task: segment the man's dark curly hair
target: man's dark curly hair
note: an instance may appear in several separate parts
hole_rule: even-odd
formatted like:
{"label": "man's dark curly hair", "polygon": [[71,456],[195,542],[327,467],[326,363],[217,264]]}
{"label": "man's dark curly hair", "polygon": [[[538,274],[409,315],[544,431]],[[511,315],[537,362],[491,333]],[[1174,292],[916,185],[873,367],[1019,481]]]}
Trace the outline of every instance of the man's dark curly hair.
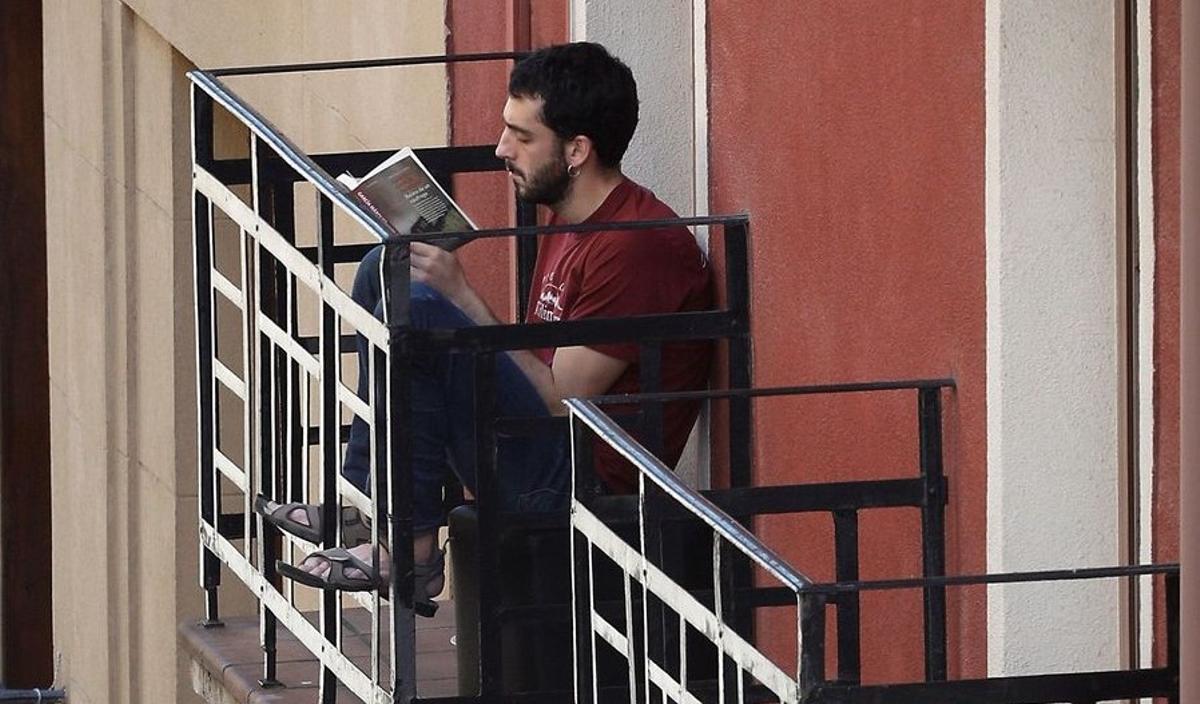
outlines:
{"label": "man's dark curly hair", "polygon": [[543,100],[541,120],[563,140],[586,135],[594,144],[600,163],[609,168],[618,166],[633,136],[638,120],[638,103],[636,82],[629,67],[613,56],[601,44],[578,42],[547,47],[532,53],[517,64],[511,74],[508,89],[510,96],[521,98],[539,98]]}

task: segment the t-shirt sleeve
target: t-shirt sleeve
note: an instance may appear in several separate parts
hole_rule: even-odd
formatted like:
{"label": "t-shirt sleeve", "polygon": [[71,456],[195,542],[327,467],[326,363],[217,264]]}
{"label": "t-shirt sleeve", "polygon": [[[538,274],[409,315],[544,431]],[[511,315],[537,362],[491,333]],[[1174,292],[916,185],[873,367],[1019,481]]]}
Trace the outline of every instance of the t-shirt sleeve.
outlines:
{"label": "t-shirt sleeve", "polygon": [[[665,266],[666,244],[655,231],[606,233],[589,254],[581,274],[579,291],[570,313],[570,319],[624,317],[672,312],[680,306],[679,282],[672,279],[672,271],[678,267]],[[630,362],[636,362],[639,354],[637,343],[625,343],[589,345],[604,354]]]}

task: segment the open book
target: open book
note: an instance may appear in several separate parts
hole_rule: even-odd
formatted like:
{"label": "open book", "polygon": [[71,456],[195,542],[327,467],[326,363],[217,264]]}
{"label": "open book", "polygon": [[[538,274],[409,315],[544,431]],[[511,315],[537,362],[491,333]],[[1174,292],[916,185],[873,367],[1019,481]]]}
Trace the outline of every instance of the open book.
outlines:
{"label": "open book", "polygon": [[[413,234],[464,231],[478,229],[471,220],[430,174],[411,148],[405,147],[384,161],[361,179],[357,179],[345,172],[336,179],[348,188],[352,197],[356,198],[372,213],[398,234]],[[431,237],[430,242],[451,251],[466,242],[460,238],[442,238]]]}

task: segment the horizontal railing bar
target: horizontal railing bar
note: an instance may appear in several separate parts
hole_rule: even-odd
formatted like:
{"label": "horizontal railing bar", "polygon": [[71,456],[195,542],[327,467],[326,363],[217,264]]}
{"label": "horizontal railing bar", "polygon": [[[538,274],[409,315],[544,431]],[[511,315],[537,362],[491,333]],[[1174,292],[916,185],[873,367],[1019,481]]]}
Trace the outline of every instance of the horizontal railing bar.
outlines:
{"label": "horizontal railing bar", "polygon": [[213,368],[214,376],[228,389],[244,402],[246,399],[246,390],[245,383],[230,369],[222,362],[218,358],[213,358]]}
{"label": "horizontal railing bar", "polygon": [[[344,263],[359,263],[370,250],[379,245],[378,243],[367,243],[365,244],[350,244],[336,245],[332,247],[331,259],[335,264]],[[318,247],[296,247],[309,261],[316,263],[318,256]]]}
{"label": "horizontal railing bar", "polygon": [[707,225],[740,225],[749,223],[749,213],[732,214],[626,221],[613,221],[567,225],[528,226],[440,232],[436,236],[426,233],[391,235],[386,239],[386,243],[435,242],[441,239],[454,239],[466,242],[472,240],[505,237],[531,237],[549,234],[607,232],[658,229],[681,226],[687,227]]}
{"label": "horizontal railing bar", "polygon": [[[487,700],[499,704],[559,704],[572,701],[573,692],[569,690],[548,690],[546,691],[530,691],[506,693]],[[412,704],[481,704],[479,695],[456,695],[437,697],[418,697],[412,700]],[[598,701],[605,702],[624,702],[629,700],[629,691],[627,687],[609,685],[599,687],[600,697]]]}
{"label": "horizontal railing bar", "polygon": [[[357,356],[357,335],[353,333],[343,334],[339,336],[339,353],[342,355],[353,355]],[[311,336],[298,336],[298,343],[303,350],[315,355],[320,351],[320,335],[313,335]]]}
{"label": "horizontal railing bar", "polygon": [[206,72],[214,76],[233,76],[264,75],[297,72],[312,72],[442,64],[512,60],[518,60],[525,57],[529,52],[505,51],[456,54],[397,57],[283,64],[275,64],[208,69]]}
{"label": "horizontal railing bar", "polygon": [[1030,675],[981,679],[863,686],[827,685],[819,687],[810,695],[814,701],[832,704],[909,704],[916,701],[925,704],[957,704],[961,702],[983,702],[1037,704],[1073,701],[1103,701],[1155,696],[1168,696],[1176,692],[1178,673],[1165,668],[1127,671],[1099,671],[1042,675]]}
{"label": "horizontal railing bar", "polygon": [[916,390],[940,388],[956,388],[956,381],[951,378],[890,380],[867,382],[852,382],[781,387],[737,389],[720,389],[674,392],[608,395],[590,397],[586,399],[598,405],[638,403],[644,401],[712,400],[738,398],[753,398],[782,396],[836,394],[899,390]]}
{"label": "horizontal railing bar", "polygon": [[628,650],[628,640],[625,635],[619,632],[616,627],[593,609],[590,613],[591,631],[609,644],[618,653],[624,656]]}
{"label": "horizontal railing bar", "polygon": [[237,488],[244,493],[247,491],[247,481],[245,472],[240,468],[229,458],[217,448],[213,447],[213,453],[214,465],[224,476],[234,483]]}
{"label": "horizontal railing bar", "polygon": [[355,416],[370,424],[372,420],[372,415],[369,403],[365,401],[353,390],[339,380],[336,383],[338,400],[353,412]]}
{"label": "horizontal railing bar", "polygon": [[[677,701],[683,704],[704,704],[704,702],[689,691],[684,686],[657,663],[647,657],[645,664],[650,681],[667,693],[671,701]],[[778,696],[783,696],[782,693],[772,693]],[[727,683],[726,687],[732,686]]]}
{"label": "horizontal railing bar", "polygon": [[369,232],[381,240],[387,239],[391,233],[380,221],[375,218],[355,199],[349,197],[347,189],[335,180],[259,113],[210,73],[198,69],[186,73],[192,82],[249,128],[261,141],[272,149],[289,165],[316,186],[317,190],[346,212]]}
{"label": "horizontal railing bar", "polygon": [[1161,574],[1179,574],[1178,563],[1166,563],[1093,568],[1085,568],[965,575],[936,576],[930,577],[812,584],[806,591],[832,593],[909,589],[942,586],[963,586],[989,584],[1072,581],[1094,579],[1126,577]]}
{"label": "horizontal railing bar", "polygon": [[861,509],[909,507],[920,508],[927,500],[925,480],[918,478],[904,479],[876,480],[747,487],[701,491],[704,495],[725,512],[737,517],[761,515]]}
{"label": "horizontal railing bar", "polygon": [[240,310],[243,306],[242,295],[240,288],[213,266],[211,269],[211,280],[214,289],[220,293]]}
{"label": "horizontal railing bar", "polygon": [[320,361],[314,356],[316,350],[308,350],[294,339],[291,335],[271,319],[269,315],[260,312],[257,318],[260,331],[277,347],[284,351],[289,360],[299,365],[310,377],[319,378],[321,371]]}
{"label": "horizontal railing bar", "polygon": [[344,475],[339,472],[338,477],[338,485],[341,496],[344,501],[358,509],[361,515],[370,518],[373,516],[374,508],[371,497],[367,495],[360,489],[348,480]]}
{"label": "horizontal railing bar", "polygon": [[813,584],[812,580],[796,570],[785,560],[727,514],[715,506],[712,502],[684,484],[663,462],[639,444],[623,429],[618,426],[592,403],[578,398],[570,398],[563,401],[573,415],[577,416],[606,442],[632,463],[642,473],[707,524],[733,546],[757,562],[786,586],[799,592]]}
{"label": "horizontal railing bar", "polygon": [[633,316],[625,318],[594,318],[533,324],[510,324],[478,326],[454,329],[432,329],[394,328],[396,334],[402,334],[410,351],[422,353],[465,351],[502,351],[589,344],[664,342],[711,339],[746,333],[746,322],[734,313],[726,311],[703,311],[662,315]]}
{"label": "horizontal railing bar", "polygon": [[[320,443],[321,439],[321,427],[319,426],[309,426],[305,435],[308,445],[316,445]],[[339,429],[339,441],[342,443],[348,442],[351,425],[347,424],[342,424]]]}
{"label": "horizontal railing bar", "polygon": [[[460,173],[499,172],[504,170],[504,162],[494,156],[495,144],[414,148],[414,151],[429,170],[435,174],[439,172]],[[333,152],[309,154],[310,158],[328,173],[356,172],[364,174],[395,154],[396,148],[351,152]],[[208,169],[228,185],[249,184],[252,164],[249,158],[228,158],[215,160]],[[280,158],[269,158],[259,162],[260,172],[270,175],[271,180],[296,183],[305,181],[304,177]]]}
{"label": "horizontal railing bar", "polygon": [[[217,524],[219,534],[227,539],[232,540],[241,539],[245,537],[245,514],[239,512],[237,513],[223,513],[219,514]],[[251,522],[256,520],[257,516],[251,516]]]}
{"label": "horizontal railing bar", "polygon": [[[911,507],[916,508],[923,506],[926,499],[924,479],[906,479],[879,480],[748,487],[704,490],[698,492],[723,512],[738,518],[762,515],[844,510]],[[603,498],[604,506],[594,507],[594,512],[608,520],[635,520],[637,508],[637,497],[632,495],[616,495]],[[657,507],[663,520],[685,520],[692,515],[685,505],[672,502]]]}

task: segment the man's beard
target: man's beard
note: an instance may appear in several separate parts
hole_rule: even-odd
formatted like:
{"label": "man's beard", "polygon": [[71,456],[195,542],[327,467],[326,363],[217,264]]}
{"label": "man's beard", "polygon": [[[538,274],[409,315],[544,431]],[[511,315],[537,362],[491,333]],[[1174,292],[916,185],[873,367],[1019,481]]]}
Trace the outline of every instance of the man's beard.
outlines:
{"label": "man's beard", "polygon": [[562,201],[570,190],[572,180],[568,172],[566,159],[560,153],[558,158],[549,160],[541,167],[527,177],[524,173],[517,172],[523,179],[525,184],[517,186],[517,196],[527,202],[550,206],[554,205]]}

